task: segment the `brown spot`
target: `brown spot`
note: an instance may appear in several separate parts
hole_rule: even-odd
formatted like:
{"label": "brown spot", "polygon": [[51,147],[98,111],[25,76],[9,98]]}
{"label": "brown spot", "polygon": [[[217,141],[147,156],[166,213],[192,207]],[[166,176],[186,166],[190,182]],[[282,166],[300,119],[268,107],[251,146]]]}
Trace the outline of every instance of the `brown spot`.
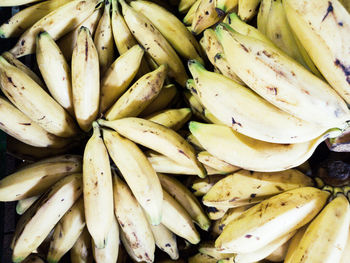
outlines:
{"label": "brown spot", "polygon": [[277,190],[278,190],[282,192],[286,190],[280,186],[276,185],[275,188],[276,186]]}
{"label": "brown spot", "polygon": [[255,198],[257,194],[253,193],[249,196],[252,198]]}
{"label": "brown spot", "polygon": [[248,238],[248,239],[252,237],[252,235],[248,234],[244,236],[246,237],[244,238]]}
{"label": "brown spot", "polygon": [[215,207],[207,207],[207,211],[210,213],[220,212],[219,211],[216,207]]}
{"label": "brown spot", "polygon": [[86,37],[85,46],[85,61],[88,61],[88,48],[89,50],[88,45],[88,40]]}
{"label": "brown spot", "polygon": [[66,172],[68,172],[72,170],[72,167],[68,166],[66,166]]}
{"label": "brown spot", "polygon": [[238,122],[237,123],[233,117],[232,117],[231,121],[233,126],[234,125],[237,124],[238,126],[242,127],[242,124]]}
{"label": "brown spot", "polygon": [[264,55],[270,58],[272,55],[270,54],[265,50],[263,52]]}
{"label": "brown spot", "polygon": [[266,87],[268,91],[269,90],[271,94],[276,95],[277,95],[277,88],[275,87]]}
{"label": "brown spot", "polygon": [[333,13],[334,9],[333,11],[333,6],[331,2],[329,0],[328,3],[328,7],[325,15],[322,20],[322,22],[325,20],[330,13]]}
{"label": "brown spot", "polygon": [[20,125],[29,126],[32,124],[30,123],[19,123]]}
{"label": "brown spot", "polygon": [[244,50],[245,51],[248,53],[249,53],[249,51],[247,47],[240,43],[240,45]]}

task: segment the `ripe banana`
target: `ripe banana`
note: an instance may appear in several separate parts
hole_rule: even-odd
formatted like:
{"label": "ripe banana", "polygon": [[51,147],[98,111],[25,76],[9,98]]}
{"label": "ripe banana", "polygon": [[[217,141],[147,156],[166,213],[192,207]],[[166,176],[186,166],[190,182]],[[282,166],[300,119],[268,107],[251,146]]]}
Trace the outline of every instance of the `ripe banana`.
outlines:
{"label": "ripe banana", "polygon": [[91,238],[88,231],[86,226],[70,251],[70,258],[72,263],[92,263],[93,259],[91,248]]}
{"label": "ripe banana", "polygon": [[12,244],[13,253],[12,258],[13,262],[21,262],[33,251],[38,248],[41,243],[54,227],[59,220],[63,217],[66,212],[80,196],[82,192],[82,178],[81,174],[74,174],[64,178],[58,182],[44,195],[22,216],[17,225]]}
{"label": "ripe banana", "polygon": [[47,131],[58,136],[65,137],[69,137],[75,135],[77,131],[76,125],[68,113],[33,80],[27,75],[19,69],[9,63],[0,55],[0,83],[1,89],[11,102],[25,114]]}
{"label": "ripe banana", "polygon": [[192,222],[192,220],[190,216],[184,208],[173,198],[163,189],[163,205],[162,203],[163,211],[162,219],[161,223],[165,226],[171,231],[177,235],[185,239],[192,244],[197,244],[200,240],[200,236]]}
{"label": "ripe banana", "polygon": [[111,121],[98,120],[98,123],[102,125],[113,129],[123,136],[133,141],[158,152],[183,165],[194,167],[200,177],[205,177],[206,173],[201,163],[197,159],[193,147],[183,138],[177,133],[171,129],[151,121],[133,117],[132,117]]}
{"label": "ripe banana", "polygon": [[270,0],[261,0],[261,1],[258,14],[257,15],[257,27],[260,32],[265,35],[266,35],[266,29],[268,21],[271,8],[272,1]]}
{"label": "ripe banana", "polygon": [[[350,17],[348,12],[340,2],[336,0],[325,0],[317,1],[313,0],[307,1],[299,1],[289,0],[283,2],[288,21],[297,37],[306,50],[317,67],[328,82],[349,105],[350,101],[350,79],[349,75],[350,57],[348,50],[348,44],[350,40]],[[309,43],[317,43],[317,45],[312,45]]]}
{"label": "ripe banana", "polygon": [[0,7],[13,6],[18,6],[27,4],[32,3],[33,3],[41,0],[0,0]]}
{"label": "ripe banana", "polygon": [[[217,0],[216,3],[216,10],[219,9],[223,12],[226,13],[228,13],[232,11],[237,7],[238,7],[238,0]],[[220,11],[218,12],[217,10],[218,14]]]}
{"label": "ripe banana", "polygon": [[340,262],[341,263],[346,263],[347,261],[350,257],[350,230],[348,236],[347,240],[346,247],[344,248]]}
{"label": "ripe banana", "polygon": [[184,86],[187,79],[188,78],[184,67],[180,59],[173,48],[171,46],[158,30],[155,27],[146,17],[129,6],[124,0],[119,0],[122,6],[122,10],[125,21],[130,29],[132,33],[139,43],[144,47],[147,52],[158,65],[167,64],[169,68],[169,76],[174,78],[180,85]]}
{"label": "ripe banana", "polygon": [[290,169],[284,171],[271,173],[253,172],[245,170],[241,170],[225,177],[214,185],[203,198],[203,204],[207,206],[234,207],[243,206],[259,202],[279,193],[300,187],[313,186],[313,182],[311,178],[298,171],[299,170]]}
{"label": "ripe banana", "polygon": [[216,175],[209,175],[205,178],[196,178],[193,182],[191,187],[194,191],[194,195],[197,196],[201,196],[205,195],[214,184],[223,178],[223,176],[218,174],[214,174]]}
{"label": "ripe banana", "polygon": [[73,102],[72,94],[71,73],[70,67],[68,64],[61,51],[55,42],[52,38],[47,32],[43,31],[37,35],[36,40],[36,58],[38,66],[48,89],[53,98],[65,109],[74,117]]}
{"label": "ripe banana", "polygon": [[[247,170],[266,172],[281,171],[295,167],[306,161],[312,154],[318,145],[329,136],[335,136],[340,130],[331,131],[309,142],[293,144],[277,144],[259,141],[233,131],[231,128],[220,125],[212,124],[205,124],[191,121],[189,127],[191,132],[199,141],[202,146],[212,155],[224,161]],[[232,149],[240,149],[236,151]]]}
{"label": "ripe banana", "polygon": [[[257,39],[242,35],[232,30],[224,24],[220,24],[216,29],[216,33],[223,47],[227,59],[230,65],[238,76],[251,88],[265,99],[281,109],[288,112],[293,115],[307,121],[331,128],[340,126],[349,119],[349,110],[344,102],[338,94],[327,84],[318,78],[303,67],[276,48],[268,44]],[[241,63],[236,63],[238,57]]]}
{"label": "ripe banana", "polygon": [[188,259],[188,263],[217,263],[218,261],[218,260],[205,254],[199,253],[197,253],[197,254],[193,256]]}
{"label": "ripe banana", "polygon": [[296,262],[304,262],[311,261],[316,263],[339,262],[342,256],[348,238],[350,219],[350,208],[348,200],[342,194],[331,201],[312,222],[311,222],[296,248],[292,258],[285,262],[287,263]]}
{"label": "ripe banana", "polygon": [[216,259],[217,260],[233,257],[234,255],[235,254],[225,253],[220,253],[216,247],[215,249],[214,241],[205,241],[200,243],[198,251],[201,253]]}
{"label": "ripe banana", "polygon": [[176,131],[182,128],[184,124],[188,122],[192,115],[191,109],[189,108],[183,108],[179,109],[172,109],[164,110],[157,112],[156,112],[149,116],[145,117],[145,119],[149,120],[167,127],[172,129]]}
{"label": "ripe banana", "polygon": [[63,255],[67,253],[74,245],[78,239],[82,232],[85,226],[83,197],[81,197],[65,214],[58,223],[55,227],[54,232],[51,239],[47,257],[48,263],[54,263],[59,262]]}
{"label": "ripe banana", "polygon": [[191,25],[192,25],[196,10],[197,10],[201,2],[201,0],[196,0],[196,1],[187,12],[186,16],[183,19],[184,24],[190,26],[188,29],[190,32],[191,30]]}
{"label": "ripe banana", "polygon": [[217,171],[218,171],[223,174],[231,173],[236,172],[236,171],[242,169],[239,167],[237,167],[221,160],[215,157],[208,152],[206,151],[202,151],[198,153],[197,158],[198,160],[206,166],[210,167]]}
{"label": "ripe banana", "polygon": [[236,253],[249,253],[260,249],[271,242],[303,226],[313,219],[323,207],[329,197],[329,193],[312,187],[302,187],[285,192],[275,196],[258,204],[244,212],[241,216],[230,222],[224,229],[222,233],[215,242],[215,246],[223,252]]}
{"label": "ripe banana", "polygon": [[36,35],[42,31],[47,31],[55,40],[61,37],[70,31],[77,26],[93,13],[95,6],[103,0],[92,0],[88,1],[84,0],[73,0],[62,6],[56,9],[36,22],[35,24],[23,33],[14,47],[10,51],[14,56],[19,57],[24,56],[35,52],[35,41]]}
{"label": "ripe banana", "polygon": [[72,89],[74,110],[77,121],[81,129],[87,132],[91,129],[91,123],[97,118],[99,107],[100,85],[99,61],[98,54],[89,29],[81,27],[78,34],[77,42],[72,55]]}
{"label": "ripe banana", "polygon": [[114,59],[114,40],[112,32],[111,19],[110,15],[111,9],[111,2],[108,0],[104,2],[104,10],[103,14],[98,23],[94,37],[94,41],[97,51],[99,59],[100,69],[101,76],[103,76],[106,71],[112,63]]}
{"label": "ripe banana", "polygon": [[154,3],[146,1],[134,1],[129,4],[136,10],[141,13],[147,17],[151,22],[167,40],[177,52],[177,53],[185,59],[195,59],[203,63],[203,61],[200,55],[201,49],[196,39],[180,20],[174,15],[168,11],[164,8]]}
{"label": "ripe banana", "polygon": [[219,230],[222,232],[223,230],[229,223],[237,218],[247,210],[256,204],[251,204],[249,205],[241,206],[232,208],[231,207],[219,221],[221,221],[220,222],[218,226]]}
{"label": "ripe banana", "polygon": [[198,7],[195,11],[191,27],[191,30],[193,34],[198,35],[207,28],[208,28],[218,22],[220,19],[221,12],[218,13],[216,9],[215,8],[215,2],[217,1],[209,0],[201,0],[201,1]]}
{"label": "ripe banana", "polygon": [[16,207],[16,213],[20,215],[24,214],[35,202],[35,201],[39,199],[40,195],[36,195],[36,196],[26,198],[18,201]]}
{"label": "ripe banana", "polygon": [[114,174],[113,178],[114,196],[114,211],[122,231],[136,258],[140,261],[153,262],[154,258],[155,242],[150,226],[145,216],[141,207],[127,185],[116,175]]}
{"label": "ripe banana", "polygon": [[221,219],[225,215],[229,208],[223,207],[224,208],[218,207],[208,207],[206,208],[208,215],[209,219],[212,220],[217,220]]}
{"label": "ripe banana", "polygon": [[117,132],[105,129],[103,131],[103,136],[104,142],[113,161],[117,166],[138,202],[145,211],[150,220],[153,225],[156,225],[160,223],[162,214],[162,188],[157,175],[151,164],[143,153],[136,144],[129,140],[120,136]]}
{"label": "ripe banana", "polygon": [[87,227],[92,237],[97,248],[104,248],[108,241],[108,235],[113,219],[113,190],[111,170],[108,153],[101,136],[100,130],[97,123],[93,121],[93,134],[87,143],[84,151],[83,164],[83,184],[84,198],[85,218]]}
{"label": "ripe banana", "polygon": [[127,239],[126,236],[123,231],[120,231],[120,239],[123,245],[123,246],[126,251],[128,259],[131,258],[133,262],[142,262],[141,259],[138,258],[133,251],[133,249]]}
{"label": "ripe banana", "polygon": [[[283,262],[286,256],[287,251],[291,241],[291,239],[286,242],[273,251],[270,255],[265,258],[265,259],[270,261],[273,262]],[[294,235],[295,237],[295,234]]]}
{"label": "ripe banana", "polygon": [[73,155],[64,155],[56,157],[49,158],[25,167],[18,171],[7,176],[0,181],[0,201],[12,201],[19,200],[38,195],[44,192],[55,183],[62,178],[68,175],[81,172],[82,168],[81,157]]}
{"label": "ripe banana", "polygon": [[258,6],[261,0],[238,0],[238,14],[241,19],[245,21],[249,20],[256,14]]}
{"label": "ripe banana", "polygon": [[123,93],[127,88],[137,73],[139,69],[144,53],[144,51],[140,46],[136,44],[116,59],[107,71],[102,79],[101,83],[100,106],[100,112],[102,113],[106,111]]}
{"label": "ripe banana", "polygon": [[143,76],[139,79],[117,100],[109,109],[106,114],[106,119],[110,121],[127,117],[131,117],[138,116],[146,106],[150,104],[153,100],[159,93],[163,86],[163,84],[167,74],[167,65],[161,65],[155,70]]}
{"label": "ripe banana", "polygon": [[197,0],[180,0],[179,4],[178,5],[178,10],[180,13],[184,13],[188,11],[193,5],[196,1]]}

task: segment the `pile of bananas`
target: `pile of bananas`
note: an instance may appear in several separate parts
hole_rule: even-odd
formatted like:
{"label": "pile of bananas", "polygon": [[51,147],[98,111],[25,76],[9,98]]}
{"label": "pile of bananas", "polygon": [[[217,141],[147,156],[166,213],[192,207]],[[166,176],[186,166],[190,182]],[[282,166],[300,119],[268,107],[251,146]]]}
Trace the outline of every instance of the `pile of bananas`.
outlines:
{"label": "pile of bananas", "polygon": [[[8,152],[31,163],[0,180],[0,201],[17,201],[17,213],[21,215],[11,245],[13,262],[58,262],[70,251],[71,262],[170,262],[232,262],[239,263],[262,262],[350,262],[350,181],[333,184],[312,174],[307,162],[320,143],[330,138],[338,138],[350,125],[350,18],[348,1],[327,0],[186,0],[163,2],[112,0],[0,0],[0,6],[27,5],[0,26],[0,38],[19,38],[14,47],[0,55],[0,87],[4,95],[0,99],[0,129],[9,135]],[[34,54],[38,72],[25,65],[19,58]]]}

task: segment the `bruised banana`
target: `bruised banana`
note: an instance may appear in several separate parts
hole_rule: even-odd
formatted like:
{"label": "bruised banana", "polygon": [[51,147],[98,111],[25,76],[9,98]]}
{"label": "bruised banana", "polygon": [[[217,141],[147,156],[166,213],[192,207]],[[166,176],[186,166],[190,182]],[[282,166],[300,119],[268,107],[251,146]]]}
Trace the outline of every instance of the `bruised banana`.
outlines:
{"label": "bruised banana", "polygon": [[148,216],[152,224],[156,225],[160,223],[162,214],[162,188],[157,175],[151,164],[143,153],[135,143],[121,136],[115,131],[104,129],[103,132],[103,136],[104,142],[113,161],[120,171],[135,197]]}
{"label": "bruised banana", "polygon": [[163,125],[176,131],[182,128],[184,124],[188,122],[193,114],[189,108],[182,108],[180,109],[169,109],[156,112],[149,116],[145,117],[145,119],[152,121],[159,124]]}
{"label": "bruised banana", "polygon": [[7,176],[0,181],[0,201],[12,201],[19,200],[38,195],[44,192],[55,183],[62,178],[73,173],[78,173],[82,171],[82,161],[80,156],[70,155],[61,155],[63,156],[54,157],[43,160],[27,166],[18,171]]}
{"label": "bruised banana", "polygon": [[91,238],[88,231],[86,226],[70,251],[70,258],[72,263],[92,263],[93,259],[93,257],[91,249],[92,241],[91,243]]}
{"label": "bruised banana", "polygon": [[108,235],[113,219],[113,190],[111,169],[107,150],[102,139],[101,133],[97,123],[93,121],[93,134],[87,143],[84,151],[83,164],[83,180],[84,202],[86,224],[89,231],[97,248],[104,248],[108,241]]}
{"label": "bruised banana", "polygon": [[332,137],[340,134],[339,129],[331,130],[323,135],[313,140],[304,143],[288,144],[278,144],[259,141],[236,132],[230,128],[222,125],[211,124],[207,124],[191,121],[189,127],[191,132],[205,149],[207,151],[214,156],[226,162],[244,169],[263,172],[270,172],[286,170],[297,166],[305,162],[312,154],[318,145],[325,140],[328,136]]}
{"label": "bruised banana", "polygon": [[47,131],[58,136],[65,137],[71,137],[77,133],[77,128],[72,117],[48,94],[33,80],[21,70],[10,64],[0,55],[0,83],[1,88],[4,93],[16,107]]}
{"label": "bruised banana", "polygon": [[205,177],[206,173],[201,163],[197,159],[193,147],[183,138],[177,133],[171,129],[151,121],[133,117],[110,121],[98,120],[98,123],[102,125],[113,129],[123,136],[133,141],[158,152],[181,164],[188,166],[192,166],[196,169],[199,176],[201,177]]}
{"label": "bruised banana", "polygon": [[20,215],[24,214],[35,202],[37,200],[40,198],[40,195],[36,195],[36,196],[25,198],[27,199],[22,199],[17,202],[16,209],[16,213]]}
{"label": "bruised banana", "polygon": [[193,34],[198,35],[207,28],[208,28],[218,22],[220,19],[219,13],[216,11],[215,6],[216,8],[215,3],[217,1],[209,0],[201,0],[198,7],[195,11],[191,27],[191,30]]}
{"label": "bruised banana", "polygon": [[197,157],[199,161],[208,167],[210,167],[218,171],[223,174],[226,173],[231,173],[241,169],[240,167],[237,167],[221,160],[215,157],[206,151],[202,151],[198,153]]}

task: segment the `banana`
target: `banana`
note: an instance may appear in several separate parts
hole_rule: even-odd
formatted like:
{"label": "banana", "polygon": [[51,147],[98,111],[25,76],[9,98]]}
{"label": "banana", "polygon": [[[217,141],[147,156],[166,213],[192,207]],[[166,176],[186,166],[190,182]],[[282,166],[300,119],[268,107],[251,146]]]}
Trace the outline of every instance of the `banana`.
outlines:
{"label": "banana", "polygon": [[45,263],[44,261],[39,255],[35,254],[33,254],[29,255],[24,261],[21,262],[26,263]]}
{"label": "banana", "polygon": [[180,13],[184,13],[188,11],[193,5],[198,0],[180,0],[179,4],[178,5],[178,10]]}
{"label": "banana", "polygon": [[[350,17],[348,12],[340,2],[335,0],[309,1],[294,1],[289,0],[282,3],[287,16],[288,21],[297,37],[317,67],[328,82],[349,105],[350,101],[350,79],[349,74],[350,56],[348,52],[348,44],[350,39],[349,35],[350,29]],[[318,45],[310,45],[309,42],[316,43]]]}
{"label": "banana", "polygon": [[266,35],[266,29],[268,21],[271,8],[272,1],[270,0],[261,0],[261,1],[258,14],[257,17],[257,27],[258,29],[261,33]]}
{"label": "banana", "polygon": [[200,162],[207,166],[212,168],[217,171],[218,171],[223,174],[235,172],[241,169],[241,168],[235,166],[221,160],[215,157],[206,151],[202,151],[198,153],[197,157]]}
{"label": "banana", "polygon": [[[286,170],[297,166],[306,161],[312,154],[318,145],[322,142],[329,136],[337,136],[333,132],[338,133],[338,130],[331,131],[309,142],[294,144],[275,144],[256,140],[233,131],[231,128],[220,125],[212,124],[206,124],[195,122],[190,122],[189,127],[191,132],[199,141],[208,152],[214,156],[226,162],[244,169],[263,172],[270,172]],[[232,149],[240,149],[236,151]]]}
{"label": "banana", "polygon": [[295,248],[297,247],[306,230],[308,226],[308,224],[298,229],[296,233],[290,241],[290,242],[285,259],[285,262],[290,262],[296,250]]}
{"label": "banana", "polygon": [[206,215],[201,205],[195,196],[182,184],[176,179],[171,177],[164,174],[158,173],[159,179],[164,190],[168,192],[177,202],[179,202],[191,217],[194,222],[203,230],[208,231],[210,225],[210,221]]}
{"label": "banana", "polygon": [[41,0],[0,0],[0,7],[14,6],[18,6],[27,4],[32,3],[39,1]]}
{"label": "banana", "polygon": [[28,29],[23,33],[14,47],[10,51],[14,56],[19,57],[24,56],[35,52],[35,41],[36,35],[42,31],[47,31],[55,40],[61,37],[70,31],[77,26],[92,14],[96,5],[103,0],[73,0],[62,6],[56,9],[36,22],[33,26]]}
{"label": "banana", "polygon": [[86,227],[85,227],[82,232],[78,239],[70,251],[70,258],[72,263],[92,263],[93,259],[91,248],[91,238],[88,231]]}
{"label": "banana", "polygon": [[223,176],[221,175],[215,174],[217,175],[209,175],[205,178],[196,178],[193,182],[191,187],[194,191],[194,195],[197,196],[201,196],[205,195],[214,184],[223,178]]}
{"label": "banana", "polygon": [[225,177],[214,185],[203,198],[202,203],[207,206],[234,207],[243,206],[259,202],[279,193],[300,187],[313,186],[313,182],[311,178],[298,171],[299,170],[290,169],[284,171],[271,173],[253,172],[245,170],[241,170]]}
{"label": "banana", "polygon": [[161,110],[163,111],[156,112],[149,116],[145,117],[145,119],[152,121],[159,124],[163,125],[176,131],[182,128],[184,124],[188,122],[192,115],[191,109],[187,108],[183,108],[179,109],[175,109]]}
{"label": "banana", "polygon": [[176,132],[166,127],[148,120],[141,119],[141,118],[130,117],[127,118],[111,121],[98,120],[98,123],[102,125],[113,129],[123,136],[133,141],[158,152],[181,164],[194,167],[200,177],[205,177],[206,173],[201,163],[196,158],[194,150],[190,144]]}
{"label": "banana", "polygon": [[13,240],[13,253],[12,258],[13,262],[20,262],[37,248],[67,211],[74,203],[78,199],[82,192],[82,178],[81,174],[74,174],[64,178],[58,182],[29,209],[21,218],[17,225]]}
{"label": "banana", "polygon": [[[196,151],[200,152],[205,150],[196,138],[191,134],[189,134],[186,138],[186,139],[189,143],[195,147]],[[197,157],[198,159],[198,156]]]}
{"label": "banana", "polygon": [[164,225],[160,224],[156,226],[150,225],[155,241],[156,245],[164,252],[168,254],[172,260],[176,260],[179,259],[179,253],[177,245],[176,236],[167,228]]}
{"label": "banana", "polygon": [[199,253],[201,253],[216,259],[217,260],[233,257],[234,255],[235,254],[225,253],[220,253],[216,247],[215,249],[214,241],[206,241],[201,243],[199,246],[199,250],[198,248]]}
{"label": "banana", "polygon": [[50,242],[50,246],[48,252],[47,259],[49,263],[54,263],[59,262],[63,255],[67,253],[74,245],[78,239],[82,232],[85,226],[84,211],[84,207],[83,198],[81,197],[65,214],[61,219],[56,226],[52,237]]}
{"label": "banana", "polygon": [[161,223],[165,226],[171,231],[177,235],[185,239],[192,244],[197,244],[200,240],[200,236],[192,222],[192,220],[190,216],[184,208],[173,198],[163,189],[163,202],[162,207],[163,211]]}
{"label": "banana", "polygon": [[258,250],[273,241],[303,226],[313,219],[324,206],[329,196],[327,192],[310,187],[302,187],[285,192],[275,196],[256,205],[246,211],[240,216],[226,225],[222,233],[215,242],[215,246],[222,251],[226,253],[250,253]]}
{"label": "banana", "polygon": [[119,236],[119,227],[117,219],[116,219],[114,215],[111,227],[109,230],[108,238],[108,242],[106,246],[104,248],[100,249],[95,246],[93,246],[93,255],[96,262],[97,263],[116,263],[118,258],[119,250],[120,239]]}
{"label": "banana", "polygon": [[195,11],[191,27],[191,30],[193,34],[198,35],[207,28],[208,28],[218,22],[220,19],[221,12],[218,13],[215,8],[215,2],[217,1],[207,0],[201,0],[201,1],[198,7]]}
{"label": "banana", "polygon": [[76,44],[78,36],[79,28],[84,27],[88,28],[91,33],[91,35],[94,35],[96,28],[101,16],[102,16],[103,9],[101,7],[103,6],[101,1],[101,4],[96,6],[95,11],[87,18],[75,28],[70,32],[65,35],[57,41],[57,43],[59,47],[67,61],[71,61],[73,50]]}
{"label": "banana", "polygon": [[347,261],[350,257],[350,230],[348,236],[347,240],[346,247],[345,247],[341,258],[340,263],[346,263]]}
{"label": "banana", "polygon": [[77,131],[76,125],[68,113],[33,80],[21,70],[10,64],[0,55],[0,83],[1,89],[11,102],[25,114],[47,131],[58,136],[67,137],[75,135]]}
{"label": "banana", "polygon": [[21,215],[25,213],[35,202],[37,200],[40,198],[40,195],[36,195],[36,196],[26,198],[18,201],[16,206],[16,210],[17,214]]}
{"label": "banana", "polygon": [[128,259],[130,259],[131,258],[133,262],[143,262],[141,258],[140,260],[135,254],[133,251],[133,247],[132,249],[131,245],[127,239],[127,238],[123,231],[120,231],[120,239],[123,245],[123,246],[126,251]]}
{"label": "banana", "polygon": [[100,112],[102,113],[106,111],[123,93],[127,88],[137,73],[139,69],[144,53],[144,50],[139,45],[135,45],[132,47],[116,59],[107,71],[102,79],[101,83],[100,106]]}
{"label": "banana", "polygon": [[144,47],[147,52],[158,65],[167,64],[169,68],[169,76],[174,78],[180,85],[184,86],[187,79],[188,78],[184,67],[179,57],[171,46],[158,30],[155,27],[146,17],[129,6],[124,0],[119,0],[122,6],[122,10],[125,21],[134,36],[139,43]]}
{"label": "banana", "polygon": [[217,220],[221,219],[225,215],[229,208],[223,207],[207,207],[207,211],[209,219],[212,220]]}
{"label": "banana", "polygon": [[109,109],[106,114],[106,119],[110,121],[127,117],[132,117],[137,116],[146,108],[159,93],[163,86],[163,84],[167,74],[167,65],[161,65],[155,70],[143,76],[139,79],[117,100]]}
{"label": "banana", "polygon": [[195,59],[203,63],[203,60],[200,55],[201,49],[196,39],[180,20],[174,15],[168,11],[164,8],[154,3],[146,1],[134,1],[129,4],[136,10],[144,15],[145,15],[166,39],[170,43],[177,53],[185,59]]}
{"label": "banana", "polygon": [[41,73],[50,93],[55,100],[65,109],[74,117],[73,104],[72,91],[71,76],[71,72],[70,68],[61,51],[55,42],[52,38],[47,32],[43,31],[37,35],[36,40],[36,57],[38,66]]}
{"label": "banana", "polygon": [[114,194],[114,211],[122,231],[136,258],[140,261],[153,262],[154,258],[155,242],[150,226],[145,216],[141,207],[127,185],[116,175],[114,174],[113,178]]}
{"label": "banana", "polygon": [[111,170],[108,153],[101,136],[100,130],[97,123],[93,121],[93,134],[87,143],[84,151],[83,164],[83,186],[84,198],[85,218],[87,227],[92,237],[97,248],[104,248],[108,241],[108,235],[113,219],[113,190]]}
{"label": "banana", "polygon": [[71,140],[64,138],[58,137],[54,135],[49,133],[36,123],[34,122],[14,106],[6,99],[0,96],[0,129],[7,133],[9,135],[13,137],[26,144],[37,147],[52,147],[57,148],[65,146]]}
{"label": "banana", "polygon": [[348,238],[350,218],[350,207],[348,201],[342,194],[331,201],[312,222],[311,222],[296,248],[292,259],[285,262],[306,262],[311,260],[316,263],[320,262],[324,263],[329,262],[339,262],[342,256]]}
{"label": "banana", "polygon": [[62,178],[68,175],[81,172],[82,168],[81,157],[73,155],[64,155],[56,157],[49,158],[25,167],[18,171],[7,176],[0,181],[0,201],[12,201],[19,200],[38,195],[44,192],[55,183]]}
{"label": "banana", "polygon": [[350,12],[350,2],[347,0],[340,0],[339,2],[343,5],[348,12]]}
{"label": "banana", "polygon": [[205,254],[199,253],[196,254],[188,259],[188,263],[216,263],[218,262],[217,259],[216,259]]}
{"label": "banana", "polygon": [[112,32],[111,19],[110,15],[111,9],[111,2],[108,0],[106,0],[104,6],[104,11],[102,17],[101,17],[97,26],[94,38],[94,42],[96,47],[99,59],[100,68],[101,76],[103,76],[106,71],[112,63],[114,59],[114,40]]}
{"label": "banana", "polygon": [[[265,99],[281,109],[301,119],[324,126],[331,128],[340,126],[349,119],[349,111],[345,103],[341,98],[329,85],[318,78],[306,69],[276,48],[257,39],[242,35],[230,29],[224,24],[220,24],[216,29],[216,33],[224,49],[225,54],[230,65],[238,76],[252,89]],[[238,56],[240,59],[240,63],[236,63]]]}
{"label": "banana", "polygon": [[249,20],[253,18],[257,11],[258,6],[261,0],[238,0],[238,14],[241,19],[245,21]]}
{"label": "banana", "polygon": [[145,211],[152,224],[156,225],[160,223],[162,214],[162,188],[157,175],[151,164],[143,153],[136,144],[129,140],[120,136],[117,132],[105,129],[103,131],[103,136],[104,142],[113,161],[120,171],[131,190],[136,199]]}
{"label": "banana", "polygon": [[79,125],[82,130],[87,131],[91,130],[91,124],[97,117],[99,108],[100,84],[99,60],[97,51],[88,28],[80,27],[78,35],[77,42],[72,55],[72,87],[73,101],[75,116]]}
{"label": "banana", "polygon": [[[287,251],[291,241],[291,239],[286,242],[273,251],[270,255],[265,258],[265,259],[270,261],[273,262],[283,262],[286,256]],[[295,237],[295,234],[294,235]]]}
{"label": "banana", "polygon": [[50,1],[45,1],[31,6],[24,9],[15,14],[8,20],[0,26],[0,38],[4,38],[19,37],[24,31],[32,26],[36,22],[40,19],[53,11],[63,5],[69,2],[71,0],[48,0]]}
{"label": "banana", "polygon": [[[219,9],[223,12],[226,13],[228,13],[232,11],[237,7],[238,7],[238,0],[217,0],[216,3],[216,10]],[[219,10],[218,14],[220,12]]]}
{"label": "banana", "polygon": [[191,26],[193,22],[196,10],[197,10],[201,2],[201,0],[196,0],[196,1],[190,8],[187,12],[186,16],[183,19],[184,24],[190,26],[190,27],[188,28],[190,32],[191,30]]}
{"label": "banana", "polygon": [[223,230],[229,223],[237,218],[247,210],[256,204],[251,204],[249,205],[241,206],[232,208],[231,207],[219,221],[220,221],[218,228],[222,233]]}

